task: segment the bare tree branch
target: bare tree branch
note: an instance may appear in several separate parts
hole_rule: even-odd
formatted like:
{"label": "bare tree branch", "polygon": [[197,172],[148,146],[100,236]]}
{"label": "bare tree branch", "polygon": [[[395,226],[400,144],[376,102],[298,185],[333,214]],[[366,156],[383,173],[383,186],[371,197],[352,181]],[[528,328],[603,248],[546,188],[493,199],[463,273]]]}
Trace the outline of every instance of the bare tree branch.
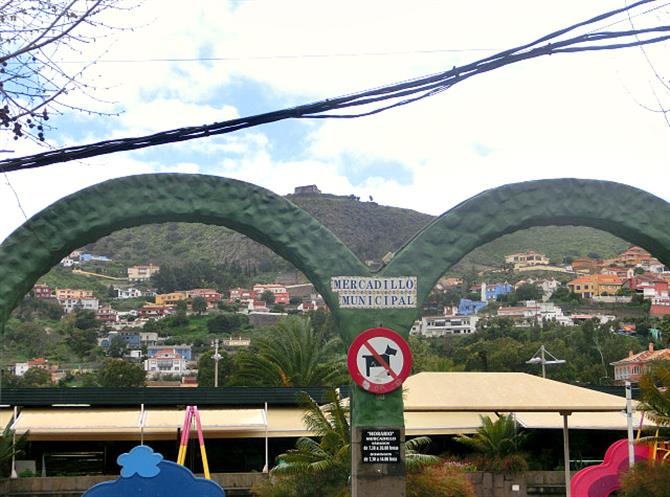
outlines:
{"label": "bare tree branch", "polygon": [[46,122],[50,113],[58,113],[64,94],[89,88],[83,81],[81,72],[92,64],[83,62],[83,67],[68,71],[57,62],[64,52],[71,52],[92,41],[91,35],[86,28],[110,29],[99,21],[99,16],[110,9],[120,10],[122,0],[4,0],[0,11],[0,22],[3,26],[0,35],[0,132],[8,132],[15,138],[28,137],[43,141],[45,129],[50,129]]}

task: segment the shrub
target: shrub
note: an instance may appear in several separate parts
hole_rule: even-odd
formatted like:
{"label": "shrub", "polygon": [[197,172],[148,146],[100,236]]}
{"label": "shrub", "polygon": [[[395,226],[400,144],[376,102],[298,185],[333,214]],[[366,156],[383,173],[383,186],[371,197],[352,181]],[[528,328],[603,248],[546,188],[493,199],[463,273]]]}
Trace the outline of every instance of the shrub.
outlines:
{"label": "shrub", "polygon": [[523,453],[515,453],[503,456],[491,456],[480,454],[473,455],[468,461],[482,471],[512,473],[527,471],[529,467],[526,457]]}
{"label": "shrub", "polygon": [[407,497],[475,497],[474,487],[464,472],[458,469],[454,469],[453,465],[445,464],[426,467],[421,473],[407,474]]}
{"label": "shrub", "polygon": [[622,484],[621,495],[627,497],[667,497],[670,492],[670,464],[667,463],[663,464],[658,463],[654,464],[644,461],[636,464],[631,470],[626,473],[622,479]]}
{"label": "shrub", "polygon": [[334,481],[330,478],[324,478],[323,475],[317,475],[305,473],[298,473],[290,475],[272,475],[267,479],[255,485],[252,489],[252,495],[259,497],[348,497],[349,493],[347,484],[340,481]]}

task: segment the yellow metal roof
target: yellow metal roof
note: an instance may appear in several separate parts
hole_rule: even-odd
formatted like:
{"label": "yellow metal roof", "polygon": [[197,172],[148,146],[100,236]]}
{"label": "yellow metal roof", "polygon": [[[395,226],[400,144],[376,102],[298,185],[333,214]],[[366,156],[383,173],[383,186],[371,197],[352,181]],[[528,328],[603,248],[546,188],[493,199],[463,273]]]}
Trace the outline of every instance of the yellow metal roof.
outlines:
{"label": "yellow metal roof", "polygon": [[272,438],[279,437],[294,437],[311,436],[314,434],[307,429],[303,421],[304,409],[298,408],[268,408],[268,436]]}
{"label": "yellow metal roof", "polygon": [[[569,429],[611,430],[625,431],[627,428],[627,419],[624,412],[578,412],[571,414],[568,418]],[[525,428],[538,429],[563,429],[563,418],[559,413],[541,412],[524,412],[522,413],[516,413],[515,417],[519,424]],[[637,412],[633,412],[633,426],[636,431],[640,427],[641,413]],[[645,427],[656,426],[649,419],[645,418],[643,426]]]}
{"label": "yellow metal roof", "polygon": [[21,434],[30,431],[29,437],[31,440],[52,439],[84,439],[95,438],[95,435],[105,434],[111,438],[116,438],[121,434],[136,434],[139,440],[139,409],[116,409],[112,410],[88,408],[63,408],[54,407],[42,409],[22,409],[15,426],[16,432]]}
{"label": "yellow metal roof", "polygon": [[405,427],[406,435],[410,436],[425,435],[443,435],[475,433],[477,429],[481,426],[481,420],[480,415],[494,420],[498,417],[492,412],[485,413],[467,412],[408,411],[404,413]]}
{"label": "yellow metal roof", "polygon": [[[420,373],[407,379],[404,386],[406,433],[411,436],[416,435],[472,433],[480,426],[479,413],[491,417],[496,413],[515,412],[520,423],[529,428],[561,428],[563,422],[558,412],[572,412],[569,421],[570,428],[619,429],[625,426],[625,417],[614,412],[625,409],[625,398],[595,391],[522,373]],[[17,433],[29,431],[31,440],[140,440],[140,408],[120,408],[52,407],[48,408],[23,408],[16,424]],[[274,438],[312,436],[303,423],[303,410],[299,408],[270,408],[266,418],[264,409],[224,409],[204,408],[200,410],[205,437],[262,438],[266,436]],[[144,433],[146,439],[176,439],[178,430],[183,424],[185,410],[148,408],[145,412]],[[12,417],[12,409],[0,410],[0,426]],[[600,413],[587,417],[588,412]]]}
{"label": "yellow metal roof", "polygon": [[[75,439],[86,439],[93,440],[102,439],[131,440],[140,439],[140,409],[74,408],[54,408],[36,409],[26,408],[22,410],[15,426],[17,433],[24,433],[28,430],[30,440]],[[261,409],[200,409],[202,428],[205,436],[214,437],[224,435],[229,436],[264,436],[265,426],[265,412]],[[144,434],[147,439],[176,439],[178,430],[182,427],[185,414],[183,410],[173,409],[145,409]]]}
{"label": "yellow metal roof", "polygon": [[4,429],[8,424],[11,420],[13,416],[13,409],[9,408],[11,409],[0,409],[0,431],[4,430]]}
{"label": "yellow metal roof", "polygon": [[[199,409],[201,424],[203,431],[233,431],[238,430],[265,429],[265,417],[263,409]],[[183,426],[185,415],[184,410],[170,409],[146,409],[144,427],[146,431],[167,430],[175,431]]]}
{"label": "yellow metal roof", "polygon": [[490,411],[517,412],[599,412],[624,410],[626,402],[624,398],[524,373],[494,373],[468,372],[440,373],[424,372],[409,377],[404,384],[405,411],[463,411],[486,412]]}

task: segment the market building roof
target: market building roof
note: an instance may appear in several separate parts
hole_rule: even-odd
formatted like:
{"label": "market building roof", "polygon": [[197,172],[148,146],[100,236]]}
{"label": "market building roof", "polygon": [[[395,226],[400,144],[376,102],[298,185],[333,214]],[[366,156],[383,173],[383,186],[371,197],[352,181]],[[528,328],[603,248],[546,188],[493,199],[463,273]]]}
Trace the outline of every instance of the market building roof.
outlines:
{"label": "market building roof", "polygon": [[625,398],[524,373],[510,372],[493,373],[475,372],[450,372],[446,373],[424,372],[409,377],[404,384],[405,394],[405,411],[415,411],[536,412],[597,412],[620,411],[624,409],[626,404]]}

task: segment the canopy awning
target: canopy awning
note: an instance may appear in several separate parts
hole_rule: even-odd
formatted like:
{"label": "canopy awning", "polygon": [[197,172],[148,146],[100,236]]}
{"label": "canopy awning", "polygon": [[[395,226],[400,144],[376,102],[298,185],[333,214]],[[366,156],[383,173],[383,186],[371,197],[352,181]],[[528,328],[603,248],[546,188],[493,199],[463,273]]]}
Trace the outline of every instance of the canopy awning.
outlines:
{"label": "canopy awning", "polygon": [[[206,432],[264,430],[266,425],[264,409],[199,409],[202,429]],[[173,432],[182,427],[185,415],[184,410],[170,409],[146,409],[144,426],[145,432],[160,431],[167,430]]]}
{"label": "canopy awning", "polygon": [[4,430],[4,429],[10,422],[13,416],[13,409],[0,409],[0,431]]}
{"label": "canopy awning", "polygon": [[431,435],[441,435],[464,434],[474,433],[482,425],[480,416],[497,419],[496,413],[490,412],[445,412],[423,411],[404,412],[405,428],[406,436]]}
{"label": "canopy awning", "polygon": [[117,439],[119,435],[136,434],[139,440],[139,431],[140,409],[116,409],[112,410],[88,408],[61,408],[53,407],[46,409],[23,409],[14,425],[15,430],[19,435],[28,432],[30,440],[61,439],[67,440],[86,439],[96,439],[104,435],[109,439]]}
{"label": "canopy awning", "polygon": [[[572,430],[604,430],[627,431],[627,418],[625,412],[603,412],[597,413],[577,412],[569,416],[569,428]],[[522,427],[532,429],[563,429],[563,421],[562,416],[558,413],[534,413],[524,412],[515,414],[516,420]],[[642,417],[641,412],[633,412],[633,425],[635,429],[639,428]],[[647,418],[645,418],[643,427],[656,426]]]}
{"label": "canopy awning", "polygon": [[268,410],[268,435],[270,438],[289,437],[294,437],[313,436],[313,433],[307,429],[303,420],[305,412],[303,408],[272,408]]}
{"label": "canopy awning", "polygon": [[[141,435],[141,412],[140,408],[132,409],[81,408],[53,408],[47,409],[23,409],[14,425],[17,433],[21,434],[28,431],[30,440],[139,440]],[[264,437],[266,424],[264,409],[201,409],[200,413],[203,432],[209,437],[232,436]],[[178,430],[183,426],[185,411],[178,409],[146,409],[144,413],[144,437],[149,440],[164,439],[176,439]]]}
{"label": "canopy awning", "polygon": [[405,410],[409,411],[532,412],[608,412],[624,410],[626,405],[625,398],[523,373],[494,373],[460,372],[438,373],[424,372],[409,377],[404,384],[406,391]]}

